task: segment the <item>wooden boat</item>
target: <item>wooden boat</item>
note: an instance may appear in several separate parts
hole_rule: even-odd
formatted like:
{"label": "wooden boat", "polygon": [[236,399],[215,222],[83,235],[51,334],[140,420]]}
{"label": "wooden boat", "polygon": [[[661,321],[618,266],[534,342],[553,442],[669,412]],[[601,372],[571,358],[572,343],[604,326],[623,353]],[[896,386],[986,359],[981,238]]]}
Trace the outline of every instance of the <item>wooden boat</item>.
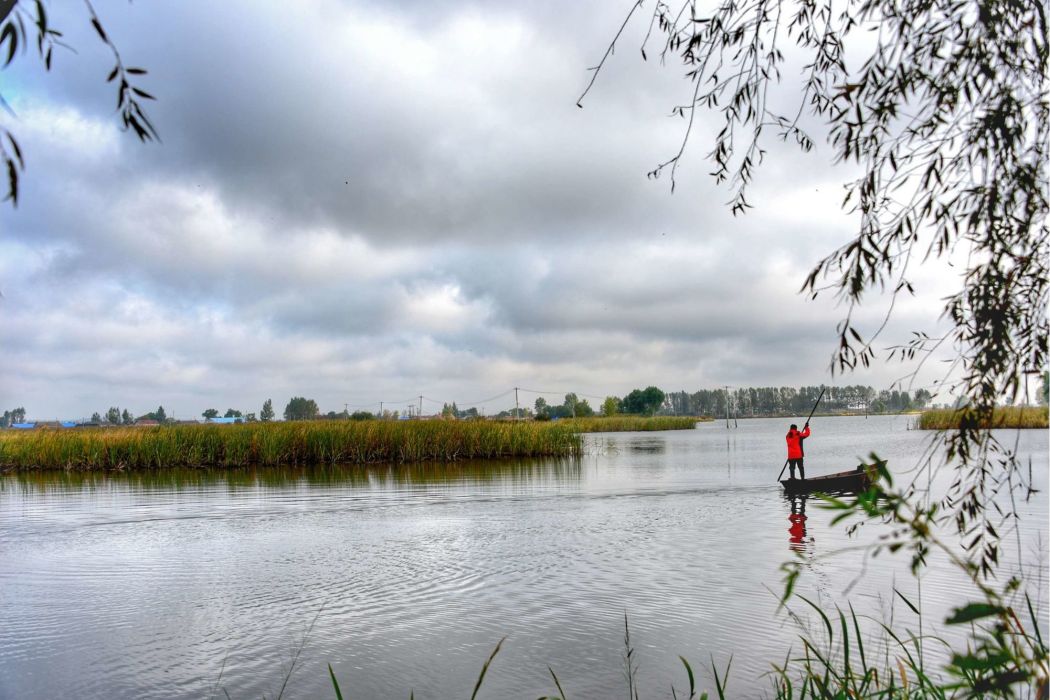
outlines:
{"label": "wooden boat", "polygon": [[797,493],[859,491],[864,490],[871,482],[870,475],[861,467],[856,468],[858,469],[804,479],[784,479],[779,481],[787,493]]}

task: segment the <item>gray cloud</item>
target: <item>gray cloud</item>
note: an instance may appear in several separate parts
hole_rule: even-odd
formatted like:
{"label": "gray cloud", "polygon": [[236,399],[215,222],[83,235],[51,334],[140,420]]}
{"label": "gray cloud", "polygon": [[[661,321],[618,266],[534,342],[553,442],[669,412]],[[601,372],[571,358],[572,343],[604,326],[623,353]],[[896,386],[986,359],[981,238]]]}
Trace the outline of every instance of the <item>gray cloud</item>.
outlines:
{"label": "gray cloud", "polygon": [[[105,19],[126,60],[151,69],[145,86],[161,98],[150,111],[165,141],[144,147],[115,127],[106,56],[75,6],[55,7],[55,19],[81,53],[60,56],[54,73],[45,75],[26,56],[9,72],[19,121],[12,124],[30,158],[21,205],[0,211],[0,348],[0,402],[25,404],[31,415],[85,415],[116,402],[143,411],[161,403],[179,415],[197,414],[208,405],[257,410],[263,399],[308,394],[326,409],[415,396],[457,401],[491,395],[517,384],[604,395],[654,383],[669,389],[735,384],[797,384],[824,381],[840,314],[828,298],[811,303],[795,294],[810,266],[850,235],[850,221],[837,210],[845,174],[816,155],[774,145],[751,196],[760,208],[734,219],[723,204],[730,194],[706,177],[702,123],[675,192],[644,173],[676,149],[683,124],[666,116],[683,83],[673,70],[638,61],[629,36],[582,111],[574,103],[625,9],[599,4],[530,3],[510,8],[482,3],[359,3],[318,0],[289,11],[245,1],[106,8]],[[887,342],[936,319],[937,307],[927,297],[902,305]],[[884,385],[901,372],[881,367],[844,380]],[[934,298],[946,288],[944,273],[920,271]],[[877,307],[860,316],[872,328],[880,322]]]}

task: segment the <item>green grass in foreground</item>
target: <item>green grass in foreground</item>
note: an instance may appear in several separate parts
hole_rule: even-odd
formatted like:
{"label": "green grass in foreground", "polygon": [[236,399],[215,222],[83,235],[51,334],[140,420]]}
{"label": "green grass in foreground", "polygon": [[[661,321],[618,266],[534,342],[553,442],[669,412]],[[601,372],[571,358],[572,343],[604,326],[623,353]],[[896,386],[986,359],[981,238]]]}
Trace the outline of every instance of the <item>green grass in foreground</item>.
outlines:
{"label": "green grass in foreground", "polygon": [[958,429],[965,421],[977,422],[977,428],[1048,428],[1048,409],[1044,407],[996,407],[990,420],[977,421],[976,415],[965,409],[936,409],[925,411],[921,416],[918,423],[919,429],[934,430]]}
{"label": "green grass in foreground", "polygon": [[468,459],[497,459],[513,457],[572,457],[581,455],[582,444],[576,428],[566,423],[422,420],[416,421],[319,421],[230,425],[186,425],[128,428],[94,428],[0,432],[0,470],[71,469],[131,470],[178,467],[215,467],[274,466],[308,464],[344,464],[444,462]]}
{"label": "green grass in foreground", "polygon": [[[805,596],[794,595],[789,602],[801,602],[818,616],[811,629],[796,612],[788,612],[803,628],[798,649],[791,649],[766,675],[772,686],[764,696],[782,700],[832,700],[856,698],[880,698],[884,700],[914,700],[962,698],[1045,698],[1047,685],[1047,647],[1040,634],[1034,607],[1026,594],[1021,609],[991,607],[978,603],[954,609],[944,624],[969,626],[969,647],[932,661],[925,658],[934,648],[953,648],[945,638],[929,631],[917,635],[914,629],[893,629],[889,624],[856,615],[852,605],[827,612]],[[679,656],[683,673],[668,681],[672,697],[693,700],[724,700],[731,695],[728,689],[732,655],[721,668],[712,655],[709,665],[715,692],[698,692],[697,675],[685,656]],[[624,614],[623,693],[632,700],[642,696],[637,677],[638,659]],[[506,638],[500,640],[482,665],[470,698],[475,700]],[[548,666],[553,692],[539,700],[568,700],[569,696],[554,669]],[[326,667],[335,700],[352,697],[344,694],[331,663]],[[918,627],[922,612],[895,587],[893,591],[916,616],[912,624]],[[294,669],[294,664],[285,677],[285,686]],[[571,689],[572,678],[563,680]]]}

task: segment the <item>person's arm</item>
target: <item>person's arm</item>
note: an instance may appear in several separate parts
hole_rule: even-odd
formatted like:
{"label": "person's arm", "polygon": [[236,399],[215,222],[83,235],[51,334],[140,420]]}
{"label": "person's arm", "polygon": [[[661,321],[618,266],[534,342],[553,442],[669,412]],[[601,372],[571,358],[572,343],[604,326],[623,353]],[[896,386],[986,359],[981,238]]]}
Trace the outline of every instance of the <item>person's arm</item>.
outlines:
{"label": "person's arm", "polygon": [[804,426],[804,429],[801,435],[802,438],[808,438],[810,435],[810,429],[808,423]]}

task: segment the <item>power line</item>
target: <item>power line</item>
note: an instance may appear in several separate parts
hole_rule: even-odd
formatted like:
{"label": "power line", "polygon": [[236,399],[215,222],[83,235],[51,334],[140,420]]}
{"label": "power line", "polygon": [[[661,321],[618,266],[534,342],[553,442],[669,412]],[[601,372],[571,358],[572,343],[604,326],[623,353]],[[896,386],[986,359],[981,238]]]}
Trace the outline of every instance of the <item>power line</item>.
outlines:
{"label": "power line", "polygon": [[575,393],[579,397],[590,398],[598,400],[603,400],[607,397],[585,394],[585,393],[566,391],[543,391],[530,389],[519,387],[520,391],[537,394],[546,395],[563,395],[571,393]]}

